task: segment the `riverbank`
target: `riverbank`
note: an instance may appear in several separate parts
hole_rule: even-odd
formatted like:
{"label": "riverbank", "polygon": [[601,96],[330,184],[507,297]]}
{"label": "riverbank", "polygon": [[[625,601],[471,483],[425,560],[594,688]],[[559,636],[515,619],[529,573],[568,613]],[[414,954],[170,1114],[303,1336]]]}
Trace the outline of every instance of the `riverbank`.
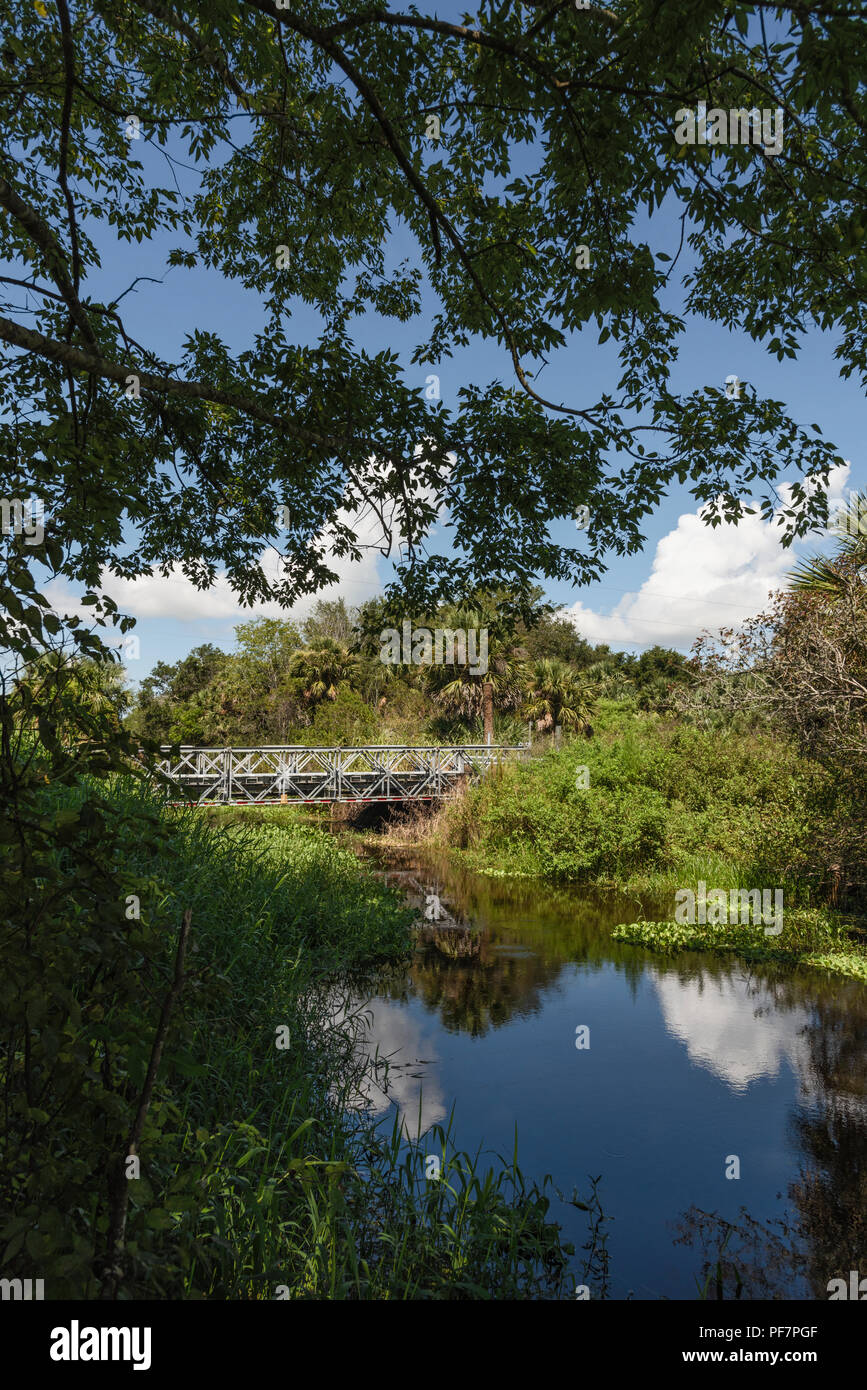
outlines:
{"label": "riverbank", "polygon": [[[359,1042],[364,1022],[352,1006],[385,964],[399,969],[411,952],[413,914],[399,894],[365,871],[354,854],[325,832],[293,820],[167,808],[134,786],[103,783],[98,791],[113,828],[126,905],[125,938],[111,968],[111,988],[101,992],[90,954],[79,952],[80,974],[62,985],[75,999],[76,1034],[55,1096],[50,1077],[43,1088],[45,1111],[33,1112],[30,1151],[44,1173],[60,1133],[67,1170],[77,1175],[75,1205],[28,1207],[25,1173],[12,1180],[6,1273],[28,1278],[33,1257],[52,1297],[98,1298],[97,1253],[106,1237],[105,1179],[136,1108],[163,1003],[172,979],[181,920],[188,920],[187,962],[137,1151],[139,1168],[129,1186],[118,1293],[121,1298],[364,1299],[548,1298],[561,1296],[571,1251],[562,1247],[542,1188],[524,1182],[514,1164],[502,1163],[489,1173],[452,1145],[448,1124],[425,1136],[426,1154],[394,1128],[378,1128],[358,1104],[371,1075]],[[103,1124],[74,1125],[64,1109],[64,1086],[78,1069],[93,1109],[107,1117]],[[62,791],[72,816],[84,789]],[[425,1154],[439,1157],[439,1180],[431,1181]],[[82,916],[75,924],[79,936],[98,935]],[[388,1084],[381,1060],[372,1073],[375,1086]],[[41,951],[50,962],[53,944],[46,934]]]}
{"label": "riverbank", "polygon": [[[601,707],[593,736],[503,767],[433,811],[417,808],[382,834],[362,832],[360,838],[381,848],[443,854],[483,875],[617,890],[662,904],[666,921],[622,923],[623,939],[664,951],[699,949],[736,951],[752,960],[774,958],[867,981],[867,923],[856,891],[841,911],[834,900],[845,900],[848,872],[857,880],[861,866],[841,864],[841,828],[851,816],[845,792],[823,768],[770,736],[731,729],[703,730],[626,710],[609,701]],[[768,938],[761,925],[723,929],[712,926],[681,931],[675,917],[677,894],[686,888],[697,894],[702,884],[725,890],[781,889],[785,903],[782,933]]]}

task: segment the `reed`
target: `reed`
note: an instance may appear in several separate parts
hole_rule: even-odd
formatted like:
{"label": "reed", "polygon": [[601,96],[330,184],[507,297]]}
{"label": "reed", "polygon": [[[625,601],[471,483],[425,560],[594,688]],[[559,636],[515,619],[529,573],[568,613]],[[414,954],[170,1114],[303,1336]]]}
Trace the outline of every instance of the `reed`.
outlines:
{"label": "reed", "polygon": [[[514,1157],[488,1164],[454,1149],[451,1123],[413,1144],[398,1124],[377,1123],[360,1102],[368,1062],[358,1043],[364,1024],[361,1002],[373,988],[378,966],[401,961],[410,947],[412,913],[392,889],[365,873],[355,856],[326,833],[284,817],[212,817],[163,806],[158,813],[170,824],[172,852],[155,860],[148,844],[131,840],[123,847],[128,869],[143,883],[143,911],[172,918],[181,905],[192,910],[195,985],[183,998],[185,1041],[160,1074],[158,1106],[164,1122],[131,1198],[125,1297],[347,1299],[558,1298],[570,1284],[571,1247],[561,1245],[545,1183],[525,1183]],[[142,792],[117,782],[111,792],[119,813]],[[434,1150],[441,1159],[439,1179],[425,1178],[425,1156]],[[276,1047],[280,1027],[290,1045]]]}

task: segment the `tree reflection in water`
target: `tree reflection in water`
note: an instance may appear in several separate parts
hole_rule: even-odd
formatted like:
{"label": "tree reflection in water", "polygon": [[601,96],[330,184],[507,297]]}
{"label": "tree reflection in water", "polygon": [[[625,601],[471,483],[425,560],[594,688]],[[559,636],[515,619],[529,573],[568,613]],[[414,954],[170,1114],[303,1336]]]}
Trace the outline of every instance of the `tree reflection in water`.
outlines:
{"label": "tree reflection in water", "polygon": [[[610,927],[619,922],[666,915],[657,904],[606,894],[482,876],[427,860],[388,865],[384,875],[402,889],[420,915],[412,967],[386,974],[378,983],[379,998],[398,1004],[418,1000],[447,1032],[478,1038],[516,1018],[539,1014],[564,972],[576,967],[591,974],[613,966],[634,993],[650,971],[667,1031],[683,1045],[694,1064],[717,1075],[728,1088],[745,1092],[786,1065],[797,1080],[788,1120],[791,1143],[798,1155],[796,1175],[779,1194],[782,1219],[758,1221],[745,1207],[733,1222],[706,1208],[693,1205],[674,1222],[674,1244],[694,1250],[696,1296],[713,1299],[801,1298],[827,1300],[829,1279],[847,1277],[852,1268],[867,1276],[867,1076],[864,1061],[867,1032],[867,992],[861,984],[810,971],[770,966],[748,968],[734,957],[691,954],[664,961],[610,938]],[[743,1031],[748,1000],[753,1000],[752,1018],[780,1018],[776,1028]],[[435,897],[440,910],[436,921],[425,920],[425,909]],[[747,1038],[756,1049],[753,1058],[741,1056]],[[605,1175],[599,1191],[604,1205]]]}
{"label": "tree reflection in water", "polygon": [[803,1032],[806,1047],[802,1050],[801,1094],[789,1125],[801,1156],[799,1176],[786,1190],[793,1209],[793,1221],[757,1222],[743,1208],[736,1224],[693,1207],[680,1219],[677,1243],[692,1246],[702,1253],[701,1285],[707,1298],[827,1298],[830,1279],[847,1278],[852,1268],[867,1276],[867,1077],[864,1066],[864,1045],[867,1034],[867,993],[860,984],[802,971],[763,978],[755,987],[772,994],[781,1012],[803,1007],[807,988],[813,1005]]}

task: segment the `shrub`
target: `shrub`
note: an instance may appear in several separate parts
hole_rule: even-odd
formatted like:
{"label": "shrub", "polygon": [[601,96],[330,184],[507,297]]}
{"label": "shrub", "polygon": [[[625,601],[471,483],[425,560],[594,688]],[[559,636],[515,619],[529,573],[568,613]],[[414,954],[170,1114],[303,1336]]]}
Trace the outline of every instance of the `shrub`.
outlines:
{"label": "shrub", "polygon": [[[851,806],[846,787],[782,740],[734,731],[681,727],[607,701],[601,706],[593,737],[506,768],[446,807],[435,823],[433,834],[446,844],[468,852],[476,864],[568,881],[618,881],[664,873],[674,880],[695,874],[703,861],[727,865],[734,882],[785,882],[805,899],[825,892]],[[579,791],[575,773],[581,764],[588,768],[589,787]]]}

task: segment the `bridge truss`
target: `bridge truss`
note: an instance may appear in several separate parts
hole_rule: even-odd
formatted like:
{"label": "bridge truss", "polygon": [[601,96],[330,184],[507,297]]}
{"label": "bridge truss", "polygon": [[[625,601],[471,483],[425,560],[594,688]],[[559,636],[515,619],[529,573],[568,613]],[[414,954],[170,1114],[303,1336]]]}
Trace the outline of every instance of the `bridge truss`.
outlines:
{"label": "bridge truss", "polygon": [[164,746],[157,771],[169,778],[178,794],[176,800],[189,804],[229,803],[238,804],[425,800],[453,796],[462,778],[478,779],[491,767],[528,750],[522,745],[464,745],[441,747],[383,746],[311,748],[296,746],[265,746],[253,748],[220,748],[182,747],[174,754]]}

